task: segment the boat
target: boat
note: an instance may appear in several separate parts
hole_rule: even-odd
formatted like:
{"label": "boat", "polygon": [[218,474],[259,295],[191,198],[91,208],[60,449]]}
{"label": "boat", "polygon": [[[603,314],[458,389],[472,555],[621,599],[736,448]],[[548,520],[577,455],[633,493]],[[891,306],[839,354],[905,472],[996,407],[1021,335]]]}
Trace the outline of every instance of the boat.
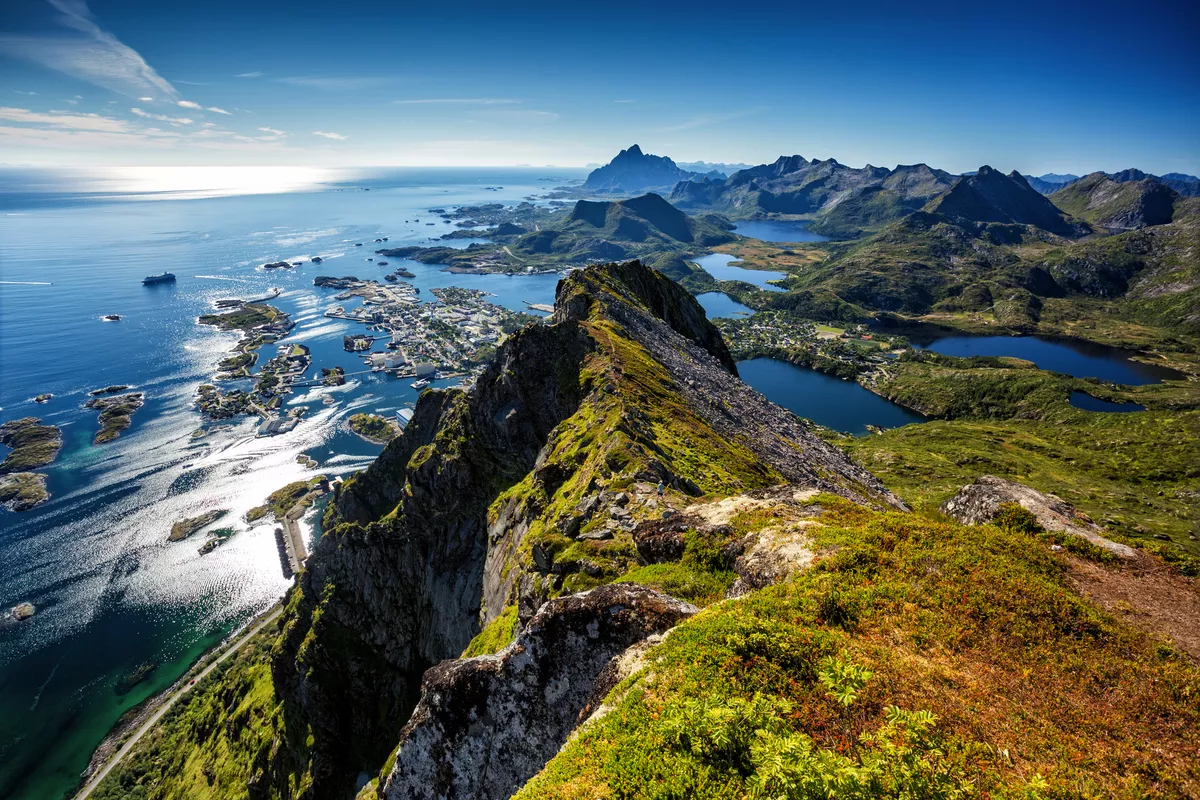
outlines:
{"label": "boat", "polygon": [[430,381],[425,379],[421,379],[412,383],[411,386],[413,389],[420,390],[426,388],[430,385]]}
{"label": "boat", "polygon": [[153,275],[145,277],[142,282],[145,285],[170,282],[175,282],[176,277],[173,273],[165,272],[158,275]]}

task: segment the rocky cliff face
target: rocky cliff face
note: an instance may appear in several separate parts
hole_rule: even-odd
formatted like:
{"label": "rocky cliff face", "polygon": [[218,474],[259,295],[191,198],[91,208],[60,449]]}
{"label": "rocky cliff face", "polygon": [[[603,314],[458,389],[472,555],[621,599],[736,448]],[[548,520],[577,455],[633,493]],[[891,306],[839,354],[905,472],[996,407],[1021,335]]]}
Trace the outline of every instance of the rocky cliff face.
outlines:
{"label": "rocky cliff face", "polygon": [[514,794],[557,752],[580,721],[581,715],[600,703],[615,683],[618,671],[611,663],[637,642],[668,629],[698,611],[695,606],[639,586],[617,584],[557,599],[544,604],[513,643],[497,655],[447,661],[425,673],[422,698],[401,735],[395,762],[381,793],[389,800],[504,800]]}
{"label": "rocky cliff face", "polygon": [[427,668],[460,654],[477,631],[509,605],[520,605],[523,621],[533,617],[541,603],[588,581],[606,583],[627,569],[620,549],[587,551],[588,559],[557,555],[627,534],[633,525],[607,485],[662,480],[686,493],[724,492],[787,483],[819,489],[877,506],[902,506],[875,478],[812,433],[804,423],[742,384],[724,342],[691,295],[661,274],[634,262],[580,270],[560,283],[550,324],[529,327],[509,338],[472,389],[424,392],[404,435],[390,443],[373,466],[349,480],[340,492],[298,588],[289,599],[288,621],[272,668],[276,691],[285,703],[290,736],[311,736],[312,797],[344,795],[357,772],[378,770],[417,701],[420,677]]}

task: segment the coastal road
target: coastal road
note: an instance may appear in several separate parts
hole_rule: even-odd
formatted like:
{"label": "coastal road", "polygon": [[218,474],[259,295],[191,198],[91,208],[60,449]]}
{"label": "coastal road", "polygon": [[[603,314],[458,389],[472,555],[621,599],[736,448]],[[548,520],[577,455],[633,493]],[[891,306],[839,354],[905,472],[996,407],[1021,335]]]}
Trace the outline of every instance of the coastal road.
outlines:
{"label": "coastal road", "polygon": [[268,614],[255,623],[195,677],[161,703],[160,707],[138,728],[120,748],[75,796],[74,800],[86,800],[95,788],[109,773],[133,748],[144,734],[185,694],[192,689],[219,664],[239,650],[244,644],[280,615],[283,609],[281,605],[276,605]]}
{"label": "coastal road", "polygon": [[511,251],[506,244],[502,249],[510,256],[519,261],[525,263],[526,259],[516,255]]}

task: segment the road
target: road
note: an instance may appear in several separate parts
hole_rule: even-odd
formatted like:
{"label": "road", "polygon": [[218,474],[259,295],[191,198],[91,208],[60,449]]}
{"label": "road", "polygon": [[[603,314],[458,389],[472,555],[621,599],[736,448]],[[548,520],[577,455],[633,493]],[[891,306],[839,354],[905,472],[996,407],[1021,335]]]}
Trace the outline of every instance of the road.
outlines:
{"label": "road", "polygon": [[160,706],[136,731],[75,796],[74,800],[85,800],[114,767],[131,751],[143,735],[185,694],[189,691],[222,662],[234,653],[268,624],[277,618],[282,613],[282,606],[277,606],[255,624],[243,635],[228,647],[210,664],[206,667],[192,680],[165,700]]}
{"label": "road", "polygon": [[526,259],[516,255],[511,251],[506,244],[502,249],[510,256],[515,259],[521,262],[526,262]]}

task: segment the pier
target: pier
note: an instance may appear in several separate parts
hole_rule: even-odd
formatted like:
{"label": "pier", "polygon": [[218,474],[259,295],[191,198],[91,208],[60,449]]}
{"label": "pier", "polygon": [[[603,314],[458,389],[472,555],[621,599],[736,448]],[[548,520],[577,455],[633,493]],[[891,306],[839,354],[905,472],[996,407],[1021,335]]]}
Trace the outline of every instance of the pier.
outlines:
{"label": "pier", "polygon": [[275,533],[285,577],[291,577],[301,571],[308,557],[302,531],[298,522],[305,512],[307,508],[305,497],[285,513],[281,521],[282,527],[275,528]]}

